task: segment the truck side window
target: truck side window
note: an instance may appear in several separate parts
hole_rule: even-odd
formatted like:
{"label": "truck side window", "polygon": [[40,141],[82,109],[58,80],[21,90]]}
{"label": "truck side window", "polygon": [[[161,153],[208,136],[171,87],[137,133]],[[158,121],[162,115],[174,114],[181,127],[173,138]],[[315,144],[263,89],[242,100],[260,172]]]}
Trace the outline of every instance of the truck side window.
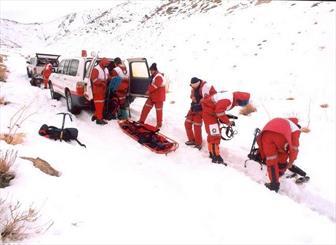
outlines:
{"label": "truck side window", "polygon": [[68,74],[68,68],[70,61],[71,60],[65,60],[64,67],[62,73],[63,74]]}
{"label": "truck side window", "polygon": [[68,71],[68,75],[72,76],[76,76],[77,74],[78,67],[79,63],[79,60],[74,59],[72,60],[71,61],[69,65]]}
{"label": "truck side window", "polygon": [[84,77],[88,77],[87,78],[89,77],[89,71],[90,65],[92,60],[88,60],[85,62],[84,71]]}
{"label": "truck side window", "polygon": [[131,75],[132,77],[147,78],[149,77],[149,72],[145,62],[132,62],[131,65],[131,69],[132,73]]}
{"label": "truck side window", "polygon": [[62,60],[59,65],[57,72],[58,73],[63,73],[64,68],[65,60]]}

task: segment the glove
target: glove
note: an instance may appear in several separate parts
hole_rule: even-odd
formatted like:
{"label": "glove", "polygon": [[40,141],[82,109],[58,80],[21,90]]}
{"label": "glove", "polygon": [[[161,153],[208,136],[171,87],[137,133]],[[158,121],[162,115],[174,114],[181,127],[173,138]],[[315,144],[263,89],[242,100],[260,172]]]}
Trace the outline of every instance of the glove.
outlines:
{"label": "glove", "polygon": [[235,126],[235,122],[234,121],[230,121],[230,126]]}

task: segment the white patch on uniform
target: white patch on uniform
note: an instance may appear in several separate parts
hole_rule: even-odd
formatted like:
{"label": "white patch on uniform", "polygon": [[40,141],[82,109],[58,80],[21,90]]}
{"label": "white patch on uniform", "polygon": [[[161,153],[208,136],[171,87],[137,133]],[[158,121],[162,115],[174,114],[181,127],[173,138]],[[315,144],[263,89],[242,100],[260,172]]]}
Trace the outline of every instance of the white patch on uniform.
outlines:
{"label": "white patch on uniform", "polygon": [[210,93],[211,86],[210,86],[206,83],[205,83],[202,88],[201,94],[203,99],[204,97],[209,95]]}
{"label": "white patch on uniform", "polygon": [[290,120],[288,119],[286,119],[289,123],[291,130],[291,132],[299,131],[300,130],[298,126]]}
{"label": "white patch on uniform", "polygon": [[224,92],[220,92],[213,95],[212,97],[212,101],[215,103],[216,103],[220,100],[226,99],[230,101],[231,102],[230,107],[228,107],[226,111],[231,110],[233,107],[233,93],[225,91]]}
{"label": "white patch on uniform", "polygon": [[215,124],[210,124],[209,127],[210,135],[215,136],[215,135],[219,135],[220,133],[220,131],[217,123]]}

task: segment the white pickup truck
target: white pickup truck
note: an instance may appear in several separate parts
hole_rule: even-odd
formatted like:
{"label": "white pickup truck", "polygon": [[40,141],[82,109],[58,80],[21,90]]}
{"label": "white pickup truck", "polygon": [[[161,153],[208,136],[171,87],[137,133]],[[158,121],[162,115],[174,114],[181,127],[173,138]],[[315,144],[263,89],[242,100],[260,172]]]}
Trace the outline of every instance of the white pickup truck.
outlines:
{"label": "white pickup truck", "polygon": [[[91,108],[93,104],[92,83],[90,77],[93,67],[97,65],[101,58],[95,57],[79,57],[75,58],[68,58],[61,60],[58,67],[55,72],[52,73],[49,78],[49,86],[52,99],[58,99],[61,97],[65,97],[68,111],[74,114],[79,114],[82,109]],[[136,97],[149,97],[145,94],[149,84],[151,81],[147,62],[146,58],[132,58],[124,60],[124,64],[126,67],[129,78],[129,89],[127,99],[130,104]],[[107,59],[113,61],[112,57]]]}
{"label": "white pickup truck", "polygon": [[58,59],[61,55],[48,54],[36,53],[36,57],[31,57],[26,61],[27,65],[27,74],[28,78],[31,78],[31,82],[30,80],[31,85],[36,86],[40,85],[43,80],[42,75],[42,71],[44,67],[48,62],[52,64],[53,70],[54,70],[58,67],[59,63]]}

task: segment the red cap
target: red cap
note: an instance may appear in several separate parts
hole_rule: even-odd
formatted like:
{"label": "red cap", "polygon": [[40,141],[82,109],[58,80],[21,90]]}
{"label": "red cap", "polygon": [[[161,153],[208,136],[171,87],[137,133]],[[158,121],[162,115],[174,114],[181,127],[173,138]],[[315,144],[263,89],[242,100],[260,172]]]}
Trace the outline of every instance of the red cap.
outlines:
{"label": "red cap", "polygon": [[236,105],[242,106],[246,106],[249,102],[250,96],[250,94],[246,92],[243,92],[237,91],[233,93],[234,100]]}
{"label": "red cap", "polygon": [[99,63],[100,65],[104,67],[108,65],[110,62],[107,58],[105,58],[105,57],[101,59]]}

